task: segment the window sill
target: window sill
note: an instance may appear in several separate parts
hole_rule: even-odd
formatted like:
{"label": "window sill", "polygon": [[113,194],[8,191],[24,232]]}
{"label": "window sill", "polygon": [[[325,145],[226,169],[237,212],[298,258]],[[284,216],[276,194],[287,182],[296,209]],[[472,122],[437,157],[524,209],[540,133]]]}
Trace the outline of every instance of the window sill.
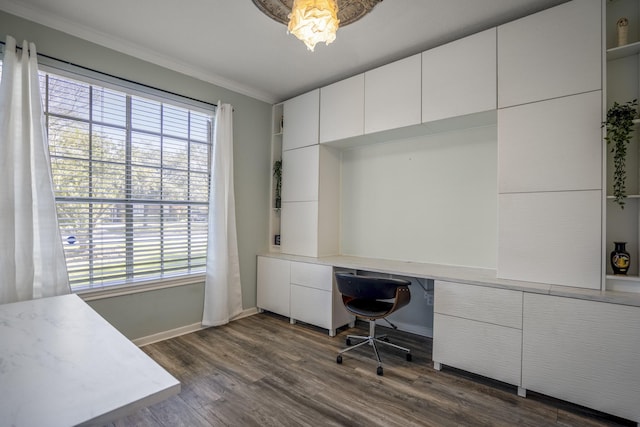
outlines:
{"label": "window sill", "polygon": [[205,279],[205,273],[194,274],[154,280],[145,282],[141,282],[126,284],[90,289],[85,289],[74,292],[85,301],[90,301],[145,292],[174,287],[191,285],[195,284],[204,283]]}

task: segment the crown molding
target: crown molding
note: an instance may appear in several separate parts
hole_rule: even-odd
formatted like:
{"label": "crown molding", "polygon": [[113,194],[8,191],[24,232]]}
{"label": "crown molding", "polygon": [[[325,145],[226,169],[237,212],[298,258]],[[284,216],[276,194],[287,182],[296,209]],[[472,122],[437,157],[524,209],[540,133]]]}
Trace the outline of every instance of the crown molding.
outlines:
{"label": "crown molding", "polygon": [[110,49],[151,63],[206,82],[270,104],[276,103],[277,99],[274,95],[223,77],[201,68],[192,66],[127,41],[69,21],[58,16],[54,16],[24,5],[12,0],[0,0],[0,10],[68,34],[73,36]]}

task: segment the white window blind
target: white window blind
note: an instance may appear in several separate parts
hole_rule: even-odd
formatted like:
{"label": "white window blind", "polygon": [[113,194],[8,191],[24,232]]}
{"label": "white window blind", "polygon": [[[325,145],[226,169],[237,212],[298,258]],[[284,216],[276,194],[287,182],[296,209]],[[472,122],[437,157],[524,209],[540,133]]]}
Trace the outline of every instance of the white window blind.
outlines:
{"label": "white window blind", "polygon": [[116,90],[111,77],[107,88],[88,77],[86,81],[41,71],[40,80],[47,126],[57,210],[71,287],[75,291],[114,285],[146,283],[160,279],[204,272],[206,260],[209,179],[209,155],[212,144],[213,111],[175,105],[175,95],[169,96],[171,102],[163,102],[157,90],[152,97],[131,93],[131,82],[127,82],[123,91]]}

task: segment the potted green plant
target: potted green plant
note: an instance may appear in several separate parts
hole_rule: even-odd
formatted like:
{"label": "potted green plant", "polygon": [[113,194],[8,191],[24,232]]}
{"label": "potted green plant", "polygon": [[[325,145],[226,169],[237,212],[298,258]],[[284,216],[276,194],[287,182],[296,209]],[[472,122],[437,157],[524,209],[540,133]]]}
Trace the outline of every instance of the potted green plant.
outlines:
{"label": "potted green plant", "polygon": [[627,146],[631,140],[634,123],[634,119],[638,118],[637,105],[637,99],[619,105],[616,101],[613,105],[607,112],[606,121],[601,125],[607,129],[605,139],[608,145],[612,145],[611,151],[613,154],[614,167],[613,176],[613,196],[622,209],[624,209],[626,194],[626,169],[625,167]]}
{"label": "potted green plant", "polygon": [[275,208],[278,209],[281,207],[281,194],[282,172],[282,160],[275,160],[273,167],[273,176],[275,180]]}

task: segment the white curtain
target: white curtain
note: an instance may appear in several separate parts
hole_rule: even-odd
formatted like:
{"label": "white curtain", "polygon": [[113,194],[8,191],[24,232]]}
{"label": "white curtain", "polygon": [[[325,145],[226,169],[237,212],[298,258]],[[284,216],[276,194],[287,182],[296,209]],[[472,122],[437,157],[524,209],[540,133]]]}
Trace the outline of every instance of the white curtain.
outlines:
{"label": "white curtain", "polygon": [[213,144],[213,154],[211,164],[211,183],[208,225],[208,247],[206,269],[205,295],[202,325],[207,326],[216,326],[225,324],[242,311],[242,299],[237,242],[233,174],[233,109],[231,105],[218,103],[215,121],[215,132]]}
{"label": "white curtain", "polygon": [[49,159],[48,144],[39,86],[37,61],[35,45],[24,40],[20,59],[16,51],[16,40],[7,35],[0,87],[0,304],[70,293],[63,249],[58,226]]}

